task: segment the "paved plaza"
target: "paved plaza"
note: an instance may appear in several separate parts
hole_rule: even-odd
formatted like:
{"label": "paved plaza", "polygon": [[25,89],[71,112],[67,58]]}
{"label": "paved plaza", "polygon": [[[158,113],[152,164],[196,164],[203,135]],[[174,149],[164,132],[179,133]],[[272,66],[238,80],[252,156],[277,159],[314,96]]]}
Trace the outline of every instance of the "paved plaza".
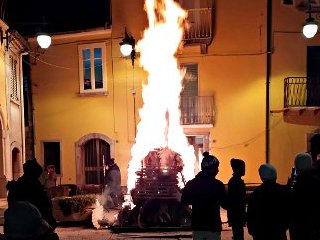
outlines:
{"label": "paved plaza", "polygon": [[[83,224],[61,225],[61,224],[57,227],[56,231],[59,236],[60,240],[114,240],[118,239],[135,240],[139,239],[148,240],[156,239],[159,240],[164,239],[168,240],[181,239],[179,240],[188,239],[192,239],[192,235],[191,231],[165,231],[157,232],[148,230],[144,231],[126,232],[117,231],[116,233],[107,228],[99,229]],[[231,229],[227,225],[223,223],[222,240],[232,240],[232,233]],[[221,212],[222,221],[226,221],[226,211],[222,209]],[[251,236],[247,233],[247,229],[245,227],[245,240],[252,240]],[[3,233],[3,224],[0,227],[0,233]]]}
{"label": "paved plaza", "polygon": [[[179,240],[188,239],[192,239],[192,235],[190,231],[174,232],[152,232],[148,231],[144,232],[132,232],[114,233],[107,229],[100,229],[98,230],[93,228],[79,227],[58,227],[56,232],[57,232],[61,240],[106,240],[125,239],[129,239],[127,240],[133,239],[137,240],[138,239],[148,240],[157,239],[157,240],[164,239],[168,240],[181,239]],[[227,228],[222,233],[222,240],[232,240],[232,233],[231,229]],[[245,231],[245,240],[252,240],[251,236],[248,235],[247,231]]]}

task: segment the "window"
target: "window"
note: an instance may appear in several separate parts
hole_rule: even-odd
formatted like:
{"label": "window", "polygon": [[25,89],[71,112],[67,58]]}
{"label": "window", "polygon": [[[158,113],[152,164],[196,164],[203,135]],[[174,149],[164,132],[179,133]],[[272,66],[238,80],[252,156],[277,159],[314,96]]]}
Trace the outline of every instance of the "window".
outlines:
{"label": "window", "polygon": [[61,170],[60,163],[61,159],[60,158],[60,142],[57,142],[51,141],[49,142],[43,142],[44,163],[44,166],[53,165],[55,166],[55,170],[57,174],[61,174]]}
{"label": "window", "polygon": [[89,93],[102,92],[106,92],[106,65],[105,61],[106,57],[106,47],[104,43],[97,43],[94,44],[79,45],[78,49],[79,55],[79,64],[80,86],[80,93]]}
{"label": "window", "polygon": [[19,101],[18,81],[17,66],[17,60],[14,56],[10,55],[9,58],[9,70],[10,68],[9,77],[10,95],[11,100],[18,101]]}
{"label": "window", "polygon": [[185,75],[183,81],[183,89],[181,93],[181,96],[186,97],[191,97],[198,96],[198,64],[196,63],[191,63],[187,64],[181,64],[180,68],[185,68]]}

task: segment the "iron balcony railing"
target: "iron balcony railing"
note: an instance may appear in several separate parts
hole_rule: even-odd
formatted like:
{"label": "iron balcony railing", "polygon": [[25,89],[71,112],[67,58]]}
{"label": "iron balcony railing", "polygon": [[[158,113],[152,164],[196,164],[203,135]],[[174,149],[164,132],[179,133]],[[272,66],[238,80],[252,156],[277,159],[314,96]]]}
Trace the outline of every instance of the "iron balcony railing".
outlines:
{"label": "iron balcony railing", "polygon": [[183,125],[204,124],[213,124],[214,122],[214,110],[213,97],[193,96],[195,97],[181,97],[180,101],[181,117],[181,124]]}
{"label": "iron balcony railing", "polygon": [[183,40],[184,40],[185,45],[192,44],[204,44],[208,45],[211,43],[212,39],[212,31],[213,33],[212,26],[212,10],[211,6],[206,8],[190,9],[186,12],[188,12],[188,16],[186,20],[186,27],[184,36]]}
{"label": "iron balcony railing", "polygon": [[320,81],[319,79],[304,77],[288,77],[284,79],[284,108],[291,107],[309,107],[320,106]]}

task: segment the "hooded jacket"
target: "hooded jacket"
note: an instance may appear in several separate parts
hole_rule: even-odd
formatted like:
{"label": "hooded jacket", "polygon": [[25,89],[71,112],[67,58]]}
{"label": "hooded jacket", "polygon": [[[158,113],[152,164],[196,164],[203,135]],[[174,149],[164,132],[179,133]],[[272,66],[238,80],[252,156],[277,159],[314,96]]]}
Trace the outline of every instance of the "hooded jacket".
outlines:
{"label": "hooded jacket", "polygon": [[226,208],[227,197],[225,188],[223,183],[215,178],[213,174],[209,172],[205,171],[200,171],[196,176],[196,177],[188,182],[182,192],[181,203],[185,205],[192,205],[192,229],[195,231],[207,231],[220,232],[222,229],[222,224],[220,214],[220,207]]}

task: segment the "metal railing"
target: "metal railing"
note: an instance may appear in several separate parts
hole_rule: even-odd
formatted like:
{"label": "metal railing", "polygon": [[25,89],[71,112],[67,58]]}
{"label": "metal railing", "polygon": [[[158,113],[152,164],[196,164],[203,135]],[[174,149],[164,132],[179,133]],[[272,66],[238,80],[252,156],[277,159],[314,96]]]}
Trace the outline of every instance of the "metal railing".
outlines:
{"label": "metal railing", "polygon": [[284,107],[305,107],[320,106],[320,80],[318,79],[303,77],[288,77],[284,79]]}
{"label": "metal railing", "polygon": [[183,40],[185,41],[185,44],[202,43],[206,44],[210,44],[212,40],[212,8],[208,7],[209,8],[189,9],[188,12],[188,16],[186,20],[186,27],[184,36]]}
{"label": "metal railing", "polygon": [[288,77],[284,79],[284,107],[301,106],[306,106],[307,93],[306,89],[307,83],[307,78],[305,77]]}
{"label": "metal railing", "polygon": [[181,124],[183,125],[204,124],[213,124],[214,122],[214,110],[213,97],[194,96],[196,97],[181,97],[180,103],[181,115]]}

